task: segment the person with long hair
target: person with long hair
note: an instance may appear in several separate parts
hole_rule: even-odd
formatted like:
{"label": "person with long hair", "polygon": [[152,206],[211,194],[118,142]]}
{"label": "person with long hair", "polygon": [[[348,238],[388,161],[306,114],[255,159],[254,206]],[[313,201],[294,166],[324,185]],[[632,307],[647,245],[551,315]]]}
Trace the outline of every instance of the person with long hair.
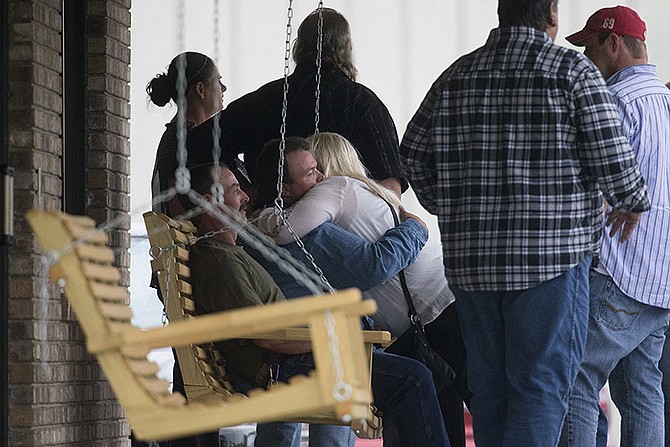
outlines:
{"label": "person with long hair", "polygon": [[[370,89],[356,81],[358,72],[354,63],[352,34],[348,21],[342,14],[332,8],[323,8],[322,46],[319,91],[319,130],[339,133],[351,141],[360,152],[364,164],[374,178],[400,195],[408,186],[403,179],[399,161],[397,130],[389,111],[380,98]],[[222,130],[220,144],[226,151],[244,154],[244,164],[253,183],[256,160],[266,142],[280,137],[284,94],[284,78],[270,82],[230,103],[221,113],[189,134],[188,143],[194,150],[207,150],[212,147],[211,130],[217,118]],[[286,136],[306,137],[315,133],[315,123],[317,56],[317,43],[319,23],[319,10],[309,14],[299,26],[292,50],[292,56],[296,65],[288,80],[289,85],[286,115]]]}

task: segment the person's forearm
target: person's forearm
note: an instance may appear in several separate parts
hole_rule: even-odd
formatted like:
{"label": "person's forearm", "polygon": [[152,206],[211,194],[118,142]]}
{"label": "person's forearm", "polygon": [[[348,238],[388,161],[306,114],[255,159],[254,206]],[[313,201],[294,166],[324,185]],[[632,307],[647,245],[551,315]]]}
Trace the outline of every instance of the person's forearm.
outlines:
{"label": "person's forearm", "polygon": [[415,260],[428,239],[428,232],[419,222],[413,219],[408,220],[389,230],[376,243],[368,243],[357,248],[351,252],[351,259],[357,260],[340,267],[339,276],[345,284],[339,284],[338,288],[347,287],[356,287],[363,291],[368,290],[387,281]]}

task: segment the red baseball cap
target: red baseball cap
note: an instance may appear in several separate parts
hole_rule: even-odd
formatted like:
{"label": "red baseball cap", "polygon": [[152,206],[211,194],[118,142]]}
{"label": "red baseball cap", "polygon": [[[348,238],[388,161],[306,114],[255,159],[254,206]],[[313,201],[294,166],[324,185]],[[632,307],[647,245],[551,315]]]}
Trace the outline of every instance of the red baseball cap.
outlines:
{"label": "red baseball cap", "polygon": [[597,32],[614,33],[618,35],[630,37],[645,41],[646,37],[646,24],[635,11],[625,6],[620,6],[600,9],[590,16],[583,30],[570,35],[565,38],[575,46],[583,46],[583,43],[592,35]]}

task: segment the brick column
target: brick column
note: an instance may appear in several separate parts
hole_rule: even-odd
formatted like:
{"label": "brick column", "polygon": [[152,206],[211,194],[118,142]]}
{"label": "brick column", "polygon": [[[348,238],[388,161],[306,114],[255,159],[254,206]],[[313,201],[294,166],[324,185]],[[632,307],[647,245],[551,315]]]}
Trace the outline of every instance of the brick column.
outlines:
{"label": "brick column", "polygon": [[[23,216],[30,208],[61,209],[63,190],[62,97],[62,0],[9,0],[10,41],[9,72],[9,163],[15,167],[15,224],[16,244],[10,248],[10,319],[9,323],[10,399],[10,446],[128,446],[128,424],[95,359],[86,352],[81,331],[59,289],[50,283],[40,257],[41,252]],[[99,223],[127,214],[129,206],[129,88],[130,0],[89,0],[86,24],[88,52],[87,83],[87,145],[85,161],[87,176],[87,212]],[[117,263],[125,270],[124,282],[128,283],[128,223],[127,219],[110,235],[117,253]]]}
{"label": "brick column", "polygon": [[[109,234],[113,246],[128,249],[130,245],[129,193],[130,155],[130,103],[130,68],[130,0],[88,0],[87,5],[88,10],[87,29],[88,76],[87,89],[87,122],[88,158],[87,163],[89,202],[87,213],[99,223],[116,219],[120,224]],[[126,272],[122,280],[125,286],[129,285],[128,269],[130,264],[128,250],[117,251],[117,262]]]}

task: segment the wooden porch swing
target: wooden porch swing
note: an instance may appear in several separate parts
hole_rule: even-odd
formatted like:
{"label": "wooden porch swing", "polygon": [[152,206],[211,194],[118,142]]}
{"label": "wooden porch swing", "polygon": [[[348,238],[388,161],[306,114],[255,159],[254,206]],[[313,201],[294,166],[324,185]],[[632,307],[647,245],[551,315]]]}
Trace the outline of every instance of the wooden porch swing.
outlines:
{"label": "wooden porch swing", "polygon": [[[165,310],[170,323],[182,321],[195,321],[201,318],[195,316],[195,305],[191,298],[190,271],[188,266],[189,248],[197,239],[196,228],[188,221],[178,221],[161,214],[148,212],[143,215],[151,247],[152,257],[152,271],[157,275],[162,295],[166,299]],[[186,396],[189,402],[208,401],[218,394],[226,391],[235,392],[226,375],[224,365],[225,361],[212,343],[187,345],[176,348],[176,353],[184,382]],[[369,405],[366,416],[361,419],[344,420],[331,409],[290,416],[281,420],[289,421],[336,425],[350,425],[358,437],[371,439],[381,437],[382,420],[373,405]],[[391,333],[384,331],[363,331],[365,346],[366,383],[369,391],[371,384],[370,374],[373,344],[388,345],[391,341]],[[292,327],[254,335],[257,338],[296,340],[309,340],[309,331],[305,328]],[[360,322],[356,321],[350,330],[357,333],[360,329]],[[327,294],[320,297],[331,299],[335,295]]]}
{"label": "wooden porch swing", "polygon": [[[119,285],[120,271],[112,265],[114,254],[107,245],[107,235],[96,230],[93,219],[54,212],[32,210],[26,217],[51,261],[50,278],[56,282],[64,281],[64,292],[83,330],[88,351],[95,355],[128,419],[137,438],[143,440],[163,440],[206,432],[243,423],[282,420],[301,420],[307,414],[331,414],[343,422],[364,423],[370,411],[369,367],[359,323],[360,316],[374,312],[376,307],[373,301],[362,301],[359,291],[349,290],[330,295],[298,299],[287,302],[224,312],[173,322],[167,326],[142,331],[132,325],[128,289]],[[297,377],[288,384],[279,384],[267,390],[253,390],[246,395],[234,392],[224,381],[208,383],[209,390],[198,397],[197,393],[187,402],[181,394],[171,394],[169,382],[157,378],[158,365],[146,359],[150,350],[168,346],[206,346],[213,341],[236,338],[276,337],[278,331],[307,325],[316,367],[310,376]],[[201,362],[210,378],[222,371],[215,356],[212,361]]]}

